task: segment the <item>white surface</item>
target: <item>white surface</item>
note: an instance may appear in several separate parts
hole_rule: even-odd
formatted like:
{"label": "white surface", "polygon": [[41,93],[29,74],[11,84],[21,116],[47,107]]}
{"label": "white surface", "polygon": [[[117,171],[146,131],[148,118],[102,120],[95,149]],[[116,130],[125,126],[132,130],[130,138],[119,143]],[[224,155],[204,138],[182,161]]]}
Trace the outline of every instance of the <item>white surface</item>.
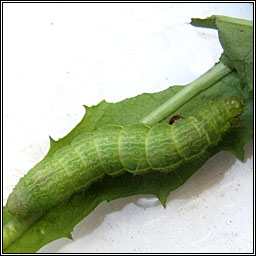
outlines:
{"label": "white surface", "polygon": [[[57,139],[64,136],[79,122],[84,114],[83,104],[89,105],[96,104],[103,99],[114,102],[146,92],[154,92],[162,90],[174,84],[185,84],[195,79],[211,67],[220,57],[222,50],[215,30],[196,28],[189,25],[191,17],[205,17],[216,14],[252,19],[253,15],[253,4],[209,4],[180,4],[174,3],[152,4],[21,4],[4,4],[4,178],[4,204],[15,183],[36,163],[42,159],[49,147],[48,134]],[[73,235],[74,241],[61,239],[42,248],[39,252],[173,252],[214,252],[239,253],[252,252],[253,242],[253,214],[252,210],[253,184],[252,141],[247,145],[245,163],[242,163],[229,153],[223,152],[210,159],[186,184],[169,195],[166,209],[153,197],[134,196],[99,205],[86,219],[76,226]]]}

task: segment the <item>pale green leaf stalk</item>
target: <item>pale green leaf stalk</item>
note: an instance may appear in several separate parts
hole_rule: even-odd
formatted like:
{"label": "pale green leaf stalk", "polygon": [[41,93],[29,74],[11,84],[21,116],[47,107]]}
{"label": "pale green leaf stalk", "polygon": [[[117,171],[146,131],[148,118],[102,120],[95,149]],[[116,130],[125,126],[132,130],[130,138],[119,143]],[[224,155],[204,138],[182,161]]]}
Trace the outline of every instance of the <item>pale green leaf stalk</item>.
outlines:
{"label": "pale green leaf stalk", "polygon": [[172,97],[148,115],[141,119],[141,122],[146,124],[153,125],[161,121],[179,108],[190,100],[196,95],[210,87],[214,84],[219,80],[231,72],[231,69],[224,64],[220,62],[204,74],[186,86],[179,92]]}
{"label": "pale green leaf stalk", "polygon": [[7,248],[10,244],[14,241],[23,233],[36,221],[39,219],[40,215],[34,215],[23,219],[12,216],[10,216],[10,218],[3,226],[3,249]]}

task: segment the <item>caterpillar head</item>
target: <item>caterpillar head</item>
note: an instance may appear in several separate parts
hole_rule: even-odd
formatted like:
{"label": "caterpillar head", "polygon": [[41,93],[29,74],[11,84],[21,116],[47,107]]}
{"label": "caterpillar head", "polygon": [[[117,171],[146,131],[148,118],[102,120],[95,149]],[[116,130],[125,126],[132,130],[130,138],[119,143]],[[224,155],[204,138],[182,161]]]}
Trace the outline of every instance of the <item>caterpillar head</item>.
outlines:
{"label": "caterpillar head", "polygon": [[228,98],[225,102],[231,116],[231,117],[235,117],[241,114],[244,110],[245,105],[243,101],[239,98],[235,96]]}

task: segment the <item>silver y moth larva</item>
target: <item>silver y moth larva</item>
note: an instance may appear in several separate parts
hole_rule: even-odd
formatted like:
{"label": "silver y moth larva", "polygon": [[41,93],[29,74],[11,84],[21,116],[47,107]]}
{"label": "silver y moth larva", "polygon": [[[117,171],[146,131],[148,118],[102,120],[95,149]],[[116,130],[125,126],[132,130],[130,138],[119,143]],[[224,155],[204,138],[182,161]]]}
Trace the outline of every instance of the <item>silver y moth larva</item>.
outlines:
{"label": "silver y moth larva", "polygon": [[58,150],[51,156],[44,159],[32,168],[18,183],[8,198],[7,203],[7,209],[13,214],[20,217],[25,217],[31,214],[46,211],[72,196],[72,194],[80,192],[88,187],[92,183],[98,180],[106,174],[112,176],[121,174],[126,171],[136,175],[142,174],[152,170],[164,172],[176,171],[174,170],[186,161],[199,156],[208,148],[214,146],[221,140],[222,136],[230,127],[233,120],[244,111],[244,104],[238,97],[232,97],[231,98],[210,102],[194,115],[184,117],[177,120],[171,125],[164,123],[159,123],[153,126],[140,123],[133,124],[126,126],[110,125],[97,129],[95,132],[83,134],[73,139],[70,145],[63,147]]}

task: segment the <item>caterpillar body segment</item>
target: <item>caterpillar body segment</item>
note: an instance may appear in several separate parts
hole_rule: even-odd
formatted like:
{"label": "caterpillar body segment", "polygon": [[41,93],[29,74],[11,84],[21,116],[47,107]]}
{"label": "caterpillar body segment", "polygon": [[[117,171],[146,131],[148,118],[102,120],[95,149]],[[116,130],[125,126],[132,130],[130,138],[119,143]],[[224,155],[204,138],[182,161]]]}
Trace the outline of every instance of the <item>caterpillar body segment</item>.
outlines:
{"label": "caterpillar body segment", "polygon": [[234,96],[228,99],[209,103],[194,115],[184,117],[175,121],[172,125],[161,123],[151,126],[139,123],[133,124],[126,126],[110,125],[97,129],[95,132],[83,134],[77,137],[67,146],[63,147],[58,150],[50,157],[46,158],[33,167],[18,183],[9,197],[7,203],[7,209],[13,214],[17,216],[23,217],[42,211],[46,211],[72,196],[72,194],[80,192],[105,175],[119,175],[127,171],[135,175],[140,175],[151,170],[165,172],[175,171],[175,169],[185,162],[201,155],[208,148],[214,146],[221,140],[222,136],[230,127],[230,125],[234,118],[243,112],[244,108],[243,102]]}

